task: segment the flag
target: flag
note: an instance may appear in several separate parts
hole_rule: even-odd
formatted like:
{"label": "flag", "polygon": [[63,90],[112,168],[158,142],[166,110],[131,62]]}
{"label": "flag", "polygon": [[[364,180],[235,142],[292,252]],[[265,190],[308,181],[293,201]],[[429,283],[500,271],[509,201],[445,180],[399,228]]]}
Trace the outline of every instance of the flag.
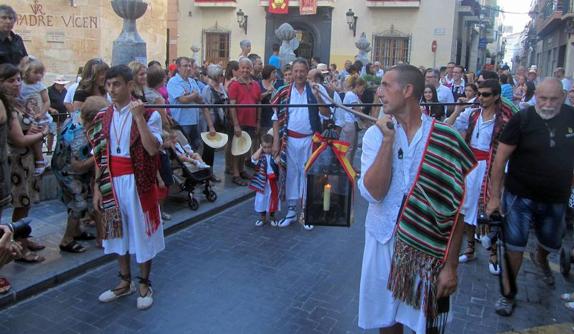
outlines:
{"label": "flag", "polygon": [[300,15],[315,15],[317,12],[317,0],[300,0]]}
{"label": "flag", "polygon": [[269,0],[269,5],[268,9],[269,13],[274,14],[288,14],[288,10],[289,8],[288,4],[289,0]]}

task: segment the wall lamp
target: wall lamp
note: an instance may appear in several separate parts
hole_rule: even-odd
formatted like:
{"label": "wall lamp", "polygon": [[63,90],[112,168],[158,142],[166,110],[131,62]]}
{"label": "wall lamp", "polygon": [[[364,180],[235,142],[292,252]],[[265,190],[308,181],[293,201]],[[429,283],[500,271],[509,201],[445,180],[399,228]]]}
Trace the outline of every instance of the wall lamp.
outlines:
{"label": "wall lamp", "polygon": [[355,38],[356,34],[357,22],[358,18],[352,10],[353,9],[349,9],[346,14],[346,21],[349,27],[349,29],[353,31],[353,35]]}
{"label": "wall lamp", "polygon": [[239,25],[239,27],[243,29],[245,33],[246,34],[247,34],[248,20],[248,16],[241,10],[243,9],[239,9],[237,12],[237,21]]}

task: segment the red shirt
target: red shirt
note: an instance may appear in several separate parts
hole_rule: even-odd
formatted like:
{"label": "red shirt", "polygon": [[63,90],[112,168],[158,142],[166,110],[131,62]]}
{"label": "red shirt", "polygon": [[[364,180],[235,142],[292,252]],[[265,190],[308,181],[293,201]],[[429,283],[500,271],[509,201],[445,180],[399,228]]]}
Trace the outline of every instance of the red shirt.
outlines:
{"label": "red shirt", "polygon": [[[252,80],[249,84],[233,81],[229,86],[228,91],[229,101],[235,101],[237,105],[243,104],[258,104],[261,99],[261,91],[258,83]],[[242,126],[257,127],[257,112],[256,108],[236,108],[237,116],[239,125]]]}

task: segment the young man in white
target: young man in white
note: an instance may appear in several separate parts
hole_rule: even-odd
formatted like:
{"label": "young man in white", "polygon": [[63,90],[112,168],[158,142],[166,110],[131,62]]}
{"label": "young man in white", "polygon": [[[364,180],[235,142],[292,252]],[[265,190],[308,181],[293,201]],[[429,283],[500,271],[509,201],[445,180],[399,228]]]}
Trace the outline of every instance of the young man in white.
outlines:
{"label": "young man in white", "polygon": [[93,149],[96,162],[96,183],[93,196],[94,206],[101,214],[106,231],[103,247],[106,254],[118,254],[121,281],[115,288],[104,292],[99,297],[100,302],[110,302],[133,293],[137,290],[131,281],[130,264],[130,256],[134,254],[140,269],[137,309],[147,309],[153,305],[153,292],[149,278],[152,259],[165,248],[163,232],[155,184],[157,172],[156,160],[162,140],[162,127],[161,118],[158,112],[145,109],[141,100],[132,100],[133,78],[130,68],[124,65],[119,65],[111,68],[106,75],[106,88],[112,100],[112,105],[98,114],[94,121],[94,126],[87,131]]}

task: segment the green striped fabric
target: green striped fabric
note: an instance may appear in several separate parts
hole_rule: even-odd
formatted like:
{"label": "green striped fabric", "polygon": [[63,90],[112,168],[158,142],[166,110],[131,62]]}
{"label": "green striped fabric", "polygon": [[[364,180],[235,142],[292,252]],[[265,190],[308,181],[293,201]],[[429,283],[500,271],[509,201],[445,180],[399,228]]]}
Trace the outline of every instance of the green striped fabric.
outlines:
{"label": "green striped fabric", "polygon": [[452,228],[460,210],[464,197],[465,176],[475,167],[476,162],[472,152],[458,133],[447,125],[439,122],[434,122],[431,131],[418,176],[405,203],[403,210],[400,216],[396,233],[397,239],[411,247],[427,255],[441,259],[445,258]]}

